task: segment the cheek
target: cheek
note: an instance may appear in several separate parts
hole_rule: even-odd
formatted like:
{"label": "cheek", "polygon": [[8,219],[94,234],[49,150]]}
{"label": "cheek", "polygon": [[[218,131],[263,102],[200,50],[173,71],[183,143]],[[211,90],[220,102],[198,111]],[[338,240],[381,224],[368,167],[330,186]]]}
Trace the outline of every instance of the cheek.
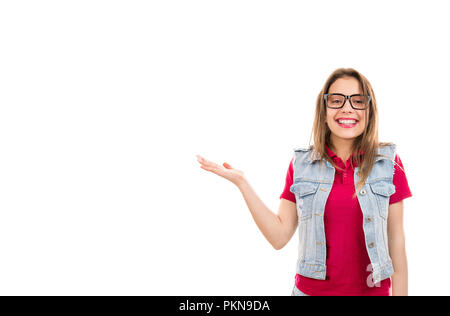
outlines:
{"label": "cheek", "polygon": [[364,116],[360,117],[360,122],[359,120],[360,126],[360,128],[363,129],[366,127],[366,120]]}
{"label": "cheek", "polygon": [[335,113],[330,112],[332,111],[327,111],[326,117],[326,121],[328,124],[332,124],[334,121],[334,119]]}

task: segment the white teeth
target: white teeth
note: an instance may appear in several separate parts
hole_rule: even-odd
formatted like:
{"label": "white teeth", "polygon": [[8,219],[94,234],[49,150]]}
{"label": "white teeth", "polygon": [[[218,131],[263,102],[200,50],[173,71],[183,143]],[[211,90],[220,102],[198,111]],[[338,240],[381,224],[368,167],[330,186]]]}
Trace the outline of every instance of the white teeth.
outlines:
{"label": "white teeth", "polygon": [[356,124],[356,120],[338,120],[339,123],[344,124]]}

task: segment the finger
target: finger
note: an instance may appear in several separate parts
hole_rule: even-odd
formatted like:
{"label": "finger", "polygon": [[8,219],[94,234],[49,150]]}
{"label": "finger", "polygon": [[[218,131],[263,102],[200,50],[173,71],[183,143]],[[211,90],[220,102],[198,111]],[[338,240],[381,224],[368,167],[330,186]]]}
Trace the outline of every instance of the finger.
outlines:
{"label": "finger", "polygon": [[202,156],[198,155],[196,155],[197,159],[198,162],[203,163],[204,159]]}
{"label": "finger", "polygon": [[199,166],[203,169],[207,171],[211,172],[215,174],[220,175],[222,176],[222,172],[216,168],[213,167]]}
{"label": "finger", "polygon": [[221,167],[221,166],[209,160],[202,158],[201,163],[206,166],[213,168],[215,168],[220,169]]}

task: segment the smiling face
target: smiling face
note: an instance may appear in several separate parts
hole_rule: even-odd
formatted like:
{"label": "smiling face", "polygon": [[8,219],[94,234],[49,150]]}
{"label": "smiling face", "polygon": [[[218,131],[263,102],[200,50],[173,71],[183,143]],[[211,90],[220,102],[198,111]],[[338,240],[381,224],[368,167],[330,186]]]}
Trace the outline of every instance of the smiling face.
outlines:
{"label": "smiling face", "polygon": [[[363,133],[366,125],[365,118],[366,110],[356,110],[352,108],[348,99],[347,99],[343,107],[339,109],[326,108],[326,122],[331,131],[331,143],[336,144],[344,142],[353,142],[353,140]],[[329,88],[328,93],[340,93],[346,95],[363,94],[359,81],[353,77],[343,77],[336,80]],[[338,122],[344,118],[354,120],[356,120],[356,124],[347,124]]]}

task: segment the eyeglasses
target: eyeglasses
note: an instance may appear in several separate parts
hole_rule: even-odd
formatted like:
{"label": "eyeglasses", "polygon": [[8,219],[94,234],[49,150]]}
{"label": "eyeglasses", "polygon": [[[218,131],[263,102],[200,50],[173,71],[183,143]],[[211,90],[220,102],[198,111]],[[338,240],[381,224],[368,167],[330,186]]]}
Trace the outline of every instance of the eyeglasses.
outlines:
{"label": "eyeglasses", "polygon": [[372,97],[359,94],[355,94],[348,96],[343,94],[337,93],[332,93],[330,94],[324,94],[324,98],[327,106],[332,109],[339,109],[343,107],[346,99],[349,99],[351,107],[356,110],[363,110],[367,108]]}

